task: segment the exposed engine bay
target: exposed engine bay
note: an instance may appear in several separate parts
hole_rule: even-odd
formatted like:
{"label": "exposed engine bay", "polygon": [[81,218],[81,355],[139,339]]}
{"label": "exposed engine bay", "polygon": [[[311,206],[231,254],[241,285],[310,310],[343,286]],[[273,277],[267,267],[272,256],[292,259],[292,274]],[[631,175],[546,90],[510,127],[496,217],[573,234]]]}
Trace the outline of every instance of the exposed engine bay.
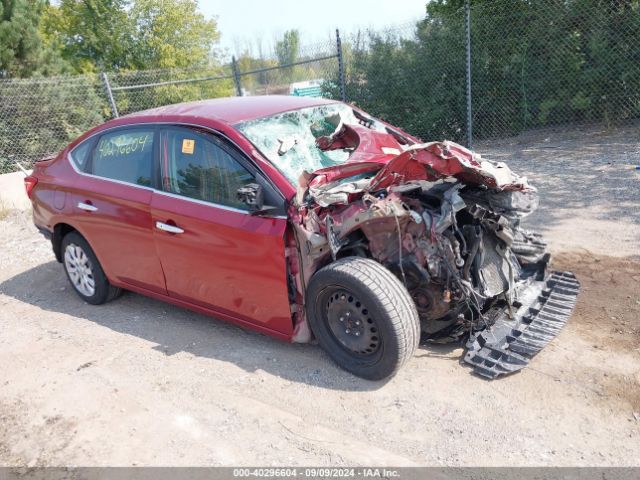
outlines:
{"label": "exposed engine bay", "polygon": [[[302,252],[297,289],[301,291],[313,272],[337,259],[349,256],[369,257],[384,265],[405,285],[415,304],[421,322],[421,342],[462,342],[466,345],[465,361],[473,366],[476,373],[491,378],[523,368],[533,356],[558,334],[573,310],[579,287],[574,275],[567,272],[547,272],[550,256],[540,235],[522,228],[521,221],[538,207],[538,196],[535,188],[503,164],[488,161],[460,145],[450,142],[417,143],[390,129],[382,132],[370,129],[364,117],[355,125],[344,124],[339,117],[333,120],[334,132],[316,138],[316,146],[325,152],[338,149],[350,153],[349,163],[303,174],[299,181],[298,195],[290,213]],[[299,336],[304,342],[305,331],[300,327]]]}

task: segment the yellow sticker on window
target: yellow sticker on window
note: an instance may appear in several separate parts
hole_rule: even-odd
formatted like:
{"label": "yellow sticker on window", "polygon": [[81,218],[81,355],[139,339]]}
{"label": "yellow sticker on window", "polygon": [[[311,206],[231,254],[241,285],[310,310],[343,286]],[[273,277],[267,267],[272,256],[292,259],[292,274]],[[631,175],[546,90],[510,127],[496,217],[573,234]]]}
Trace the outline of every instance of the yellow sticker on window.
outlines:
{"label": "yellow sticker on window", "polygon": [[182,153],[189,154],[194,154],[195,140],[189,139],[183,139],[182,146]]}

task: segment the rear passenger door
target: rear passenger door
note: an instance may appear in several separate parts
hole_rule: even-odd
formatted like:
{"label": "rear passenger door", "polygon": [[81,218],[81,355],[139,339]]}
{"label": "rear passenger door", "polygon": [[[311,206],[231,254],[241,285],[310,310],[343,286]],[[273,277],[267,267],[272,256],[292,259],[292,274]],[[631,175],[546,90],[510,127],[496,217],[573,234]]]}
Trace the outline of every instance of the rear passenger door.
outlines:
{"label": "rear passenger door", "polygon": [[153,159],[156,154],[156,128],[152,126],[124,127],[108,131],[81,144],[71,152],[71,160],[80,177],[75,185],[73,202],[77,227],[92,247],[108,277],[120,283],[129,284],[158,293],[166,293],[164,278],[154,244],[150,211],[150,205],[155,168]]}
{"label": "rear passenger door", "polygon": [[[156,245],[166,278],[168,294],[175,298],[208,308],[239,321],[249,322],[268,329],[289,335],[292,329],[291,313],[287,290],[284,234],[287,222],[284,214],[282,197],[242,154],[225,140],[211,133],[184,127],[161,128],[160,136],[161,182],[163,191],[153,192],[152,207]],[[237,199],[237,189],[250,183],[261,183],[265,192],[265,203],[272,205],[280,204],[280,211],[270,216],[251,215],[244,204]]]}

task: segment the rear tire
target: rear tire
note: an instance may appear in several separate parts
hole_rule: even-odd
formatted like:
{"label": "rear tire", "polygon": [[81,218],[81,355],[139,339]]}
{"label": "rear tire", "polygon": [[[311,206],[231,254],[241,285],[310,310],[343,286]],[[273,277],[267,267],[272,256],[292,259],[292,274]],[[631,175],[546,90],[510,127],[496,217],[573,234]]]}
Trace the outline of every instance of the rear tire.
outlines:
{"label": "rear tire", "polygon": [[111,286],[95,254],[87,242],[79,233],[74,231],[69,233],[63,238],[61,246],[62,261],[66,275],[74,290],[85,302],[95,305],[99,305],[112,300],[121,293],[121,289]]}
{"label": "rear tire", "polygon": [[357,257],[347,257],[326,266],[312,276],[306,292],[306,311],[310,326],[320,345],[340,367],[360,377],[370,380],[380,380],[392,377],[413,354],[418,345],[420,334],[420,322],[414,303],[406,288],[391,272],[374,260]]}

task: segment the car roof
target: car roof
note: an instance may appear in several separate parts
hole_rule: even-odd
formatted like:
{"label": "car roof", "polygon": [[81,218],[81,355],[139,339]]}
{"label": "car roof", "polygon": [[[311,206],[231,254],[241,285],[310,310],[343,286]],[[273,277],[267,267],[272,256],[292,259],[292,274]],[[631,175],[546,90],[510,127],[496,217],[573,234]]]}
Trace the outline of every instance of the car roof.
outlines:
{"label": "car roof", "polygon": [[230,97],[219,98],[169,105],[133,113],[121,118],[141,120],[150,117],[167,116],[212,118],[232,125],[244,121],[265,117],[287,111],[335,103],[335,100],[318,98],[277,95],[262,96]]}

